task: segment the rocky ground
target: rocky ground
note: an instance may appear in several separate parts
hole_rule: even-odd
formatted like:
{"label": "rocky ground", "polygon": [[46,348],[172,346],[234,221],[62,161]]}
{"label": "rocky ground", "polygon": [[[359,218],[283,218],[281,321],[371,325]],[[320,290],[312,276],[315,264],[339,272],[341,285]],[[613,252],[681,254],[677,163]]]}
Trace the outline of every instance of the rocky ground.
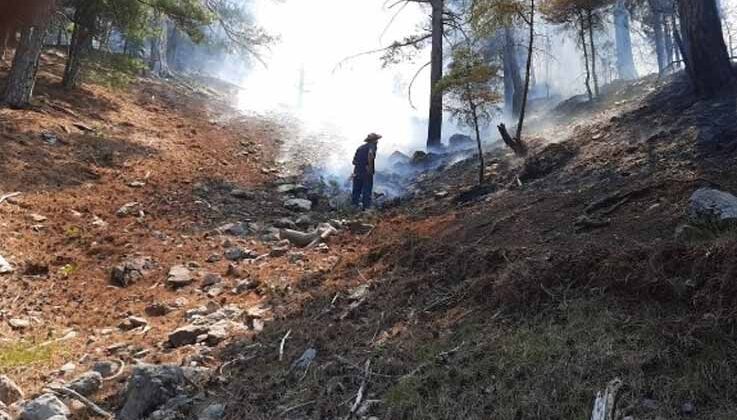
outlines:
{"label": "rocky ground", "polygon": [[732,341],[736,239],[730,226],[737,213],[737,178],[733,172],[737,127],[732,96],[703,102],[687,94],[683,79],[648,79],[609,87],[604,97],[592,105],[574,98],[532,120],[529,157],[520,160],[502,148],[488,152],[487,185],[476,186],[477,160],[461,149],[445,154],[395,155],[379,180],[386,192],[378,212],[358,214],[346,210],[344,191],[301,160],[284,158],[293,148],[290,121],[242,115],[229,106],[229,86],[201,81],[135,79],[126,87],[105,85],[105,72],[73,94],[58,87],[62,58],[54,51],[45,54],[35,107],[23,111],[0,110],[0,284],[0,416],[34,419],[81,419],[113,415],[120,419],[485,418],[516,419],[585,418],[590,414],[594,395],[616,379],[621,380],[619,419],[734,418],[737,369]]}

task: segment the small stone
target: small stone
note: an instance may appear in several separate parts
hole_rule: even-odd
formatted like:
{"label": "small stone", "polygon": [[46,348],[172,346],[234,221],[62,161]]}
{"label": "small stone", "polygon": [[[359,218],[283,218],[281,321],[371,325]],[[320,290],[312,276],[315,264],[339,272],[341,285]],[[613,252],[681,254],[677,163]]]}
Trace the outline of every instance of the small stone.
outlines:
{"label": "small stone", "polygon": [[145,182],[141,181],[132,181],[128,183],[128,186],[132,188],[141,188],[145,186],[146,184]]}
{"label": "small stone", "polygon": [[282,218],[274,222],[274,227],[282,229],[296,229],[297,225],[294,221],[288,218]]}
{"label": "small stone", "polygon": [[241,199],[246,200],[252,200],[256,198],[254,193],[253,192],[242,189],[233,189],[231,192],[231,196]]}
{"label": "small stone", "polygon": [[24,399],[24,394],[20,387],[15,384],[8,376],[4,375],[0,375],[0,403],[8,405],[14,404],[16,402]]}
{"label": "small stone", "polygon": [[238,236],[244,236],[249,233],[248,227],[243,223],[229,223],[222,226],[217,229],[217,231],[227,235]]}
{"label": "small stone", "polygon": [[114,285],[120,287],[127,287],[132,284],[143,278],[155,265],[150,257],[135,257],[113,267],[111,271],[110,281]]}
{"label": "small stone", "polygon": [[295,222],[297,226],[304,228],[314,225],[314,222],[311,216],[307,215],[302,215]]}
{"label": "small stone", "polygon": [[40,223],[44,222],[48,220],[47,217],[35,213],[31,213],[30,216],[31,220],[36,223]]}
{"label": "small stone", "polygon": [[111,377],[118,373],[120,369],[120,363],[113,361],[100,361],[102,362],[97,362],[93,365],[92,370],[100,374],[102,378],[106,379]]}
{"label": "small stone", "polygon": [[277,187],[277,192],[284,194],[297,194],[306,192],[307,188],[302,185],[298,184],[284,184]]}
{"label": "small stone", "polygon": [[300,358],[295,361],[291,366],[302,369],[306,369],[314,360],[317,354],[317,350],[313,348],[309,348],[304,352]]}
{"label": "small stone", "polygon": [[222,277],[216,274],[212,273],[207,273],[204,277],[202,281],[202,288],[205,289],[209,287],[217,284],[222,283],[223,279]]}
{"label": "small stone", "polygon": [[309,212],[312,208],[312,203],[310,200],[295,198],[293,199],[289,199],[284,202],[284,207],[290,210],[300,212]]}
{"label": "small stone", "polygon": [[88,371],[75,379],[67,386],[71,389],[84,396],[88,397],[94,394],[102,388],[103,382],[103,377],[101,373],[96,371]]}
{"label": "small stone", "polygon": [[119,328],[124,331],[130,331],[134,329],[148,325],[148,321],[143,318],[132,316],[128,316],[119,326]]}
{"label": "small stone", "polygon": [[0,255],[0,274],[8,274],[14,272],[14,269],[6,259]]}
{"label": "small stone", "polygon": [[58,370],[65,375],[73,372],[77,369],[77,365],[73,362],[69,362],[65,364]]}
{"label": "small stone", "polygon": [[148,316],[157,317],[165,316],[175,309],[170,306],[163,303],[152,303],[145,308],[145,312]]}
{"label": "small stone", "polygon": [[686,416],[690,416],[694,414],[695,414],[695,406],[693,402],[689,401],[682,403],[681,410],[682,414]]}
{"label": "small stone", "polygon": [[245,249],[238,247],[232,247],[227,249],[224,253],[225,258],[231,261],[238,261],[248,259],[254,259],[258,257],[258,254],[257,254],[251,250]]}
{"label": "small stone", "polygon": [[641,405],[644,409],[652,411],[657,410],[659,405],[657,401],[652,399],[646,399],[648,398],[641,400]]}
{"label": "small stone", "polygon": [[206,262],[210,263],[214,263],[218,262],[222,260],[222,256],[218,254],[211,254],[206,260]]}
{"label": "small stone", "polygon": [[176,348],[197,343],[198,337],[208,334],[209,328],[205,326],[193,325],[188,325],[177,329],[170,334],[168,338],[168,343],[171,347]]}
{"label": "small stone", "polygon": [[269,253],[269,257],[274,258],[282,257],[286,255],[289,251],[291,249],[287,245],[287,247],[273,247]]}
{"label": "small stone", "polygon": [[171,287],[178,288],[186,286],[192,283],[194,280],[192,273],[188,268],[182,265],[178,265],[172,267],[169,272],[167,280],[167,284]]}
{"label": "small stone", "polygon": [[235,295],[236,294],[242,294],[258,288],[258,282],[255,282],[249,279],[244,279],[246,280],[240,280],[237,284],[234,290]]}
{"label": "small stone", "polygon": [[202,411],[198,417],[198,420],[221,420],[224,416],[225,410],[225,406],[222,404],[214,404],[207,407]]}
{"label": "small stone", "polygon": [[116,212],[117,217],[124,217],[132,215],[137,213],[136,209],[137,210],[140,204],[137,202],[129,202],[120,207]]}
{"label": "small stone", "polygon": [[207,289],[206,295],[210,298],[215,298],[221,295],[224,291],[224,289],[222,285],[214,285]]}
{"label": "small stone", "polygon": [[30,327],[31,326],[31,322],[29,320],[25,319],[21,319],[15,318],[16,319],[11,319],[7,322],[11,328],[15,330],[24,330]]}

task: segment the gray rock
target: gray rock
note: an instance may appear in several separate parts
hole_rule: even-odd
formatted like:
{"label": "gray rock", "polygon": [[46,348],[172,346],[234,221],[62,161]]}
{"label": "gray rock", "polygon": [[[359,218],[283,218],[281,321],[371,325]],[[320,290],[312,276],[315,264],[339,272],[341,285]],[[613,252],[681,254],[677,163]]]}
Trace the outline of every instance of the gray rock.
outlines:
{"label": "gray rock", "polygon": [[58,398],[54,394],[46,393],[48,394],[43,394],[33,400],[30,401],[23,406],[19,416],[20,420],[66,420],[71,413],[68,407]]}
{"label": "gray rock", "polygon": [[227,249],[224,253],[225,258],[231,261],[239,261],[247,259],[254,259],[258,257],[258,254],[251,250],[238,247],[232,247]]}
{"label": "gray rock", "polygon": [[463,150],[472,148],[476,146],[475,142],[472,137],[462,134],[453,134],[449,139],[449,147],[456,150]]}
{"label": "gray rock", "polygon": [[312,208],[312,202],[309,200],[297,198],[289,199],[284,201],[284,207],[290,210],[300,212],[309,212]]}
{"label": "gray rock", "polygon": [[126,287],[136,282],[144,277],[149,271],[155,267],[153,260],[149,257],[135,257],[113,267],[110,279],[113,285],[121,287]]}
{"label": "gray rock", "polygon": [[241,189],[236,188],[231,191],[231,196],[241,199],[246,200],[252,200],[256,198],[255,194],[252,192],[247,190]]}
{"label": "gray rock", "polygon": [[241,294],[257,289],[259,286],[259,282],[248,279],[244,279],[239,281],[236,286],[234,290],[234,294]]}
{"label": "gray rock", "polygon": [[659,403],[655,400],[646,398],[641,401],[641,405],[644,409],[652,411],[657,410],[659,406]]}
{"label": "gray rock", "polygon": [[306,192],[307,188],[305,186],[298,184],[284,184],[277,187],[277,192],[284,194],[297,194]]}
{"label": "gray rock", "polygon": [[246,224],[242,223],[229,223],[218,228],[217,231],[224,234],[235,236],[244,236],[248,234],[249,230]]}
{"label": "gray rock", "polygon": [[184,370],[180,367],[168,365],[140,365],[134,369],[125,391],[123,407],[118,415],[117,420],[136,420],[145,419],[156,410],[173,398],[182,394],[182,389],[186,381]]}
{"label": "gray rock", "polygon": [[168,343],[171,347],[176,348],[197,343],[199,341],[199,337],[208,333],[209,329],[207,326],[199,325],[188,325],[177,329],[170,333],[168,339]]}
{"label": "gray rock", "polygon": [[307,215],[301,215],[295,222],[297,226],[304,228],[309,227],[315,224],[311,216]]}
{"label": "gray rock", "polygon": [[84,396],[88,397],[93,395],[101,389],[103,384],[103,377],[101,373],[96,371],[90,371],[81,375],[68,384],[68,388],[73,390]]}
{"label": "gray rock", "polygon": [[117,326],[124,331],[130,331],[134,329],[148,325],[148,321],[141,317],[129,316]]}
{"label": "gray rock", "polygon": [[121,366],[119,362],[113,361],[101,361],[95,363],[92,368],[92,371],[99,373],[101,377],[106,379],[111,377],[118,373]]}
{"label": "gray rock", "polygon": [[306,369],[315,359],[317,354],[317,350],[313,348],[309,348],[303,353],[301,357],[292,364],[293,368]]}
{"label": "gray rock", "polygon": [[194,279],[191,271],[186,267],[182,265],[172,266],[169,272],[167,280],[167,283],[170,287],[177,288],[186,286],[192,283]]}
{"label": "gray rock", "polygon": [[223,279],[220,275],[213,273],[207,273],[204,277],[202,281],[202,287],[203,289],[215,285],[222,283]]}
{"label": "gray rock", "polygon": [[737,222],[737,197],[729,193],[713,189],[705,188],[700,188],[691,196],[688,211],[689,217],[693,222],[705,224],[714,223],[732,223]]}
{"label": "gray rock", "polygon": [[289,246],[279,246],[272,248],[269,254],[269,257],[274,258],[276,258],[284,256],[288,253],[290,249]]}
{"label": "gray rock", "polygon": [[129,202],[120,207],[116,212],[117,217],[125,217],[133,215],[138,213],[140,204],[137,202]]}
{"label": "gray rock", "polygon": [[297,227],[295,222],[292,220],[288,218],[282,218],[274,222],[274,227],[282,229],[294,229]]}
{"label": "gray rock", "polygon": [[0,375],[0,403],[10,405],[18,401],[23,400],[24,396],[23,392],[8,376],[4,375]]}
{"label": "gray rock", "polygon": [[690,416],[694,414],[695,414],[696,411],[694,403],[690,401],[686,401],[688,402],[683,403],[681,407],[681,413],[686,416]]}
{"label": "gray rock", "polygon": [[145,308],[145,312],[148,316],[157,317],[165,316],[176,309],[169,305],[162,303],[152,303]]}
{"label": "gray rock", "polygon": [[14,272],[14,269],[10,264],[4,257],[0,255],[0,274],[8,274]]}
{"label": "gray rock", "polygon": [[29,320],[25,319],[10,319],[8,322],[9,326],[14,330],[23,330],[28,328],[31,326],[31,322]]}
{"label": "gray rock", "polygon": [[223,418],[225,410],[225,404],[214,404],[207,407],[202,411],[198,417],[198,420],[219,420]]}

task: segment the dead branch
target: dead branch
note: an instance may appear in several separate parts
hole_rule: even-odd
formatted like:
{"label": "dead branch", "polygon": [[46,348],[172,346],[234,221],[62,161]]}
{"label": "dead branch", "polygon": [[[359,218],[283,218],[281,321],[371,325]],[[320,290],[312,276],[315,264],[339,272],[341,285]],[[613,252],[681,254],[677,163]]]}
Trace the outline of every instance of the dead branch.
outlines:
{"label": "dead branch", "polygon": [[353,405],[351,408],[350,413],[346,416],[345,420],[351,419],[359,408],[363,400],[366,389],[367,384],[371,374],[370,367],[371,359],[367,359],[365,363],[364,370],[364,375]]}
{"label": "dead branch", "polygon": [[83,396],[77,392],[69,388],[65,387],[47,387],[46,390],[50,392],[59,396],[67,398],[71,398],[79,401],[89,408],[96,414],[100,416],[108,419],[112,419],[113,415],[103,409],[87,398]]}
{"label": "dead branch", "polygon": [[290,329],[281,340],[279,350],[279,361],[283,360],[284,349],[286,341],[289,337],[292,331],[291,329]]}
{"label": "dead branch", "polygon": [[0,204],[1,204],[5,201],[11,198],[18,196],[22,194],[21,192],[13,192],[15,193],[11,193],[1,196],[0,197]]}

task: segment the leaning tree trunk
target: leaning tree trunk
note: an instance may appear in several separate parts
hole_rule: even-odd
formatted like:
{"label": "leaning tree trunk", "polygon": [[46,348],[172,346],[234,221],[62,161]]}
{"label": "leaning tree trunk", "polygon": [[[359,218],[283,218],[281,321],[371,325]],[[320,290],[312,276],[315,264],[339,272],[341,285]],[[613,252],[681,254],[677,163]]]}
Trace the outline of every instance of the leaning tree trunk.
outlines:
{"label": "leaning tree trunk", "polygon": [[[521,112],[523,91],[523,83],[520,72],[520,67],[517,58],[517,54],[514,36],[512,28],[508,26],[505,29],[504,55],[505,102],[507,104],[511,104],[511,109],[513,118],[518,118]],[[507,95],[507,89],[511,90]]]}
{"label": "leaning tree trunk", "polygon": [[522,138],[522,134],[527,106],[531,75],[534,45],[534,33],[535,25],[534,27],[535,11],[535,0],[530,0],[530,19],[528,23],[529,25],[529,40],[527,61],[524,90],[521,110],[516,131],[516,140],[524,144]]}
{"label": "leaning tree trunk", "polygon": [[156,75],[160,77],[168,77],[171,73],[168,64],[167,57],[168,29],[167,20],[162,16],[157,16],[155,20],[155,24],[157,27],[157,31],[151,39],[151,53],[149,66],[151,71]]}
{"label": "leaning tree trunk", "polygon": [[697,93],[708,96],[716,95],[734,81],[734,74],[723,38],[721,22],[715,0],[679,0],[679,8],[684,39],[687,46],[686,52],[687,56],[687,71]]}
{"label": "leaning tree trunk", "polygon": [[431,93],[429,115],[427,146],[428,150],[436,149],[442,146],[443,100],[443,93],[436,87],[443,77],[443,45],[444,25],[443,20],[444,0],[431,0],[432,10],[432,37],[431,60]]}
{"label": "leaning tree trunk", "polygon": [[598,97],[600,95],[598,78],[596,66],[596,59],[597,61],[596,53],[594,35],[594,24],[593,13],[590,8],[587,12],[588,25],[591,51],[591,68],[594,84],[595,95]]}
{"label": "leaning tree trunk", "polygon": [[4,103],[13,108],[20,108],[27,107],[30,103],[35,85],[39,64],[40,57],[49,22],[47,18],[42,17],[38,23],[34,25],[25,27],[22,31],[20,41],[16,51],[10,73],[7,80],[7,84],[3,99]]}
{"label": "leaning tree trunk", "polygon": [[587,45],[584,18],[582,14],[579,14],[580,27],[579,32],[579,36],[582,46],[584,55],[584,59],[586,74],[585,84],[589,100],[593,100],[593,95],[590,82],[591,82],[591,75],[589,67],[589,62]]}
{"label": "leaning tree trunk", "polygon": [[617,64],[617,70],[620,78],[624,80],[632,80],[637,78],[637,74],[634,62],[631,37],[630,24],[630,14],[626,7],[624,0],[618,0],[614,12]]}

